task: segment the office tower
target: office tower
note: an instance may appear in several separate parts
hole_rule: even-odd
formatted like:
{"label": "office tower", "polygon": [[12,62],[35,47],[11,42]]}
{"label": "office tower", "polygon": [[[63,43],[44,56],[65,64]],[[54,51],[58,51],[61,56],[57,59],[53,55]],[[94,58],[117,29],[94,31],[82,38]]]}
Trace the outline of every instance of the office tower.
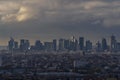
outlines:
{"label": "office tower", "polygon": [[70,40],[64,40],[64,48],[69,51],[70,49]]}
{"label": "office tower", "polygon": [[55,52],[57,49],[57,40],[55,38],[53,41],[53,46]]}
{"label": "office tower", "polygon": [[96,50],[97,52],[101,52],[102,48],[101,49],[102,46],[100,42],[98,41],[96,44],[97,48],[96,46]]}
{"label": "office tower", "polygon": [[111,37],[111,51],[115,51],[116,49],[116,42],[117,44],[116,38],[113,34]]}
{"label": "office tower", "polygon": [[77,50],[77,46],[78,42],[73,35],[70,40],[70,50],[75,51]]}
{"label": "office tower", "polygon": [[29,40],[21,39],[20,42],[20,49],[21,51],[25,51],[29,49],[30,45]]}
{"label": "office tower", "polygon": [[11,36],[9,43],[8,41],[8,47],[11,52],[13,50],[15,46],[14,47],[15,42],[14,44],[14,40]]}
{"label": "office tower", "polygon": [[70,40],[71,42],[75,42],[75,40],[76,40],[74,36],[72,36]]}
{"label": "office tower", "polygon": [[23,51],[24,49],[24,43],[25,43],[24,39],[21,39],[20,42],[20,50]]}
{"label": "office tower", "polygon": [[71,51],[75,51],[75,46],[76,48],[75,44],[76,40],[74,36],[72,36],[70,40],[70,47],[69,48]]}
{"label": "office tower", "polygon": [[53,42],[44,42],[44,45],[45,51],[53,51],[54,50],[53,46]]}
{"label": "office tower", "polygon": [[79,46],[80,50],[84,50],[84,37],[79,37]]}
{"label": "office tower", "polygon": [[39,50],[37,51],[42,50],[43,50],[43,46],[40,40],[36,40],[35,45],[35,50]]}
{"label": "office tower", "polygon": [[74,45],[74,51],[80,50],[79,49],[78,40],[75,40]]}
{"label": "office tower", "polygon": [[64,45],[64,39],[59,39],[59,51],[61,51],[65,50]]}
{"label": "office tower", "polygon": [[107,42],[105,38],[103,38],[102,41],[102,51],[104,51],[108,49]]}
{"label": "office tower", "polygon": [[89,40],[87,40],[86,43],[86,47],[85,48],[87,52],[92,50],[92,42]]}
{"label": "office tower", "polygon": [[13,48],[18,49],[19,47],[18,46],[18,42],[16,41],[15,40],[14,45],[15,47]]}
{"label": "office tower", "polygon": [[28,50],[30,46],[30,44],[29,40],[26,40],[25,43],[25,49]]}
{"label": "office tower", "polygon": [[117,42],[116,47],[116,51],[120,51],[120,42]]}

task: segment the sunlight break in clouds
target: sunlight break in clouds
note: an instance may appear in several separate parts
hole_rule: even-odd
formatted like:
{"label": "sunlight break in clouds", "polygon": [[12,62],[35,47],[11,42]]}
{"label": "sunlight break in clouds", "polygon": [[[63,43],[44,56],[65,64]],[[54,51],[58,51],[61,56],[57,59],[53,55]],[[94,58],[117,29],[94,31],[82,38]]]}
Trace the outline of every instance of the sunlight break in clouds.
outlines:
{"label": "sunlight break in clouds", "polygon": [[19,22],[27,20],[31,18],[32,18],[32,14],[29,14],[32,12],[26,7],[20,7],[19,11],[17,13],[13,13],[2,16],[1,20],[5,22],[11,22],[18,21]]}
{"label": "sunlight break in clouds", "polygon": [[17,21],[19,21],[19,22],[27,20],[33,17],[33,15],[31,13],[33,12],[31,11],[26,7],[21,7],[16,17]]}
{"label": "sunlight break in clouds", "polygon": [[22,1],[20,2],[21,1],[16,2],[18,1],[0,1],[1,6],[0,4],[0,9],[1,13],[0,11],[1,20],[3,23],[14,22],[20,22],[28,20],[32,18],[33,18],[34,12],[33,10],[35,9],[32,9],[32,6],[29,6],[22,3]]}
{"label": "sunlight break in clouds", "polygon": [[75,33],[77,35],[83,35],[87,36],[88,35],[89,37],[95,35],[101,35],[115,33],[120,32],[117,30],[120,30],[120,1],[118,0],[0,0],[0,37],[4,38],[3,37],[7,38],[12,35],[15,36],[25,37],[26,39],[26,36],[33,39],[33,38],[36,39],[42,38],[47,39],[52,37],[54,37],[52,38],[65,36],[64,34],[66,34],[66,36],[70,35],[70,36],[74,34],[71,33]]}
{"label": "sunlight break in clouds", "polygon": [[[51,22],[54,21],[58,23],[62,21],[67,21],[67,22],[71,21],[76,22],[82,23],[83,21],[85,22],[89,20],[94,21],[90,23],[95,23],[95,22],[100,20],[102,25],[106,27],[106,26],[108,27],[112,25],[112,26],[117,26],[120,20],[118,19],[120,12],[120,1],[116,0],[112,1],[102,0],[73,0],[75,1],[69,0],[64,1],[62,0],[17,0],[19,1],[13,0],[8,0],[4,1],[0,1],[0,11],[1,21],[4,22],[19,22],[26,21],[32,19],[30,20],[37,18],[37,20],[41,20],[45,21],[46,20]],[[108,19],[113,19],[116,21],[112,24],[111,21],[113,21]]]}

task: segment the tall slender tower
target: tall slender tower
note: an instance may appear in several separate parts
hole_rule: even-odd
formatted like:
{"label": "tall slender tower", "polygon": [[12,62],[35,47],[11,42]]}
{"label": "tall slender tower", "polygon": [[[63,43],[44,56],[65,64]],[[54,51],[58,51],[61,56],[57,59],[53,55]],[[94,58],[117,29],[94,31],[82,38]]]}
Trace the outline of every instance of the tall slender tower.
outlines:
{"label": "tall slender tower", "polygon": [[53,46],[55,52],[57,49],[57,40],[55,38],[53,41]]}
{"label": "tall slender tower", "polygon": [[107,42],[105,38],[103,38],[102,41],[102,51],[104,51],[108,49]]}
{"label": "tall slender tower", "polygon": [[9,42],[8,43],[9,50],[12,51],[13,50],[15,46],[14,45],[14,39],[11,37]]}
{"label": "tall slender tower", "polygon": [[79,40],[79,44],[80,50],[84,50],[84,37],[80,37]]}
{"label": "tall slender tower", "polygon": [[116,49],[116,42],[117,44],[116,38],[113,34],[111,37],[111,51],[115,51]]}

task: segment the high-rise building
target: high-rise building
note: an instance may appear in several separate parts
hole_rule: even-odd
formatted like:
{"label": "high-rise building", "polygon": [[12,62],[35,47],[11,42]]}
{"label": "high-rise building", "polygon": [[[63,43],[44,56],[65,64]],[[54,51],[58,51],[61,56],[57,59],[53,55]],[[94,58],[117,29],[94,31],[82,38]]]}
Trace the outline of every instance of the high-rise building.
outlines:
{"label": "high-rise building", "polygon": [[107,42],[105,38],[103,38],[102,41],[102,51],[104,51],[108,49],[108,47]]}
{"label": "high-rise building", "polygon": [[100,42],[99,41],[95,44],[97,45],[96,50],[97,52],[101,52],[102,51],[102,47]]}
{"label": "high-rise building", "polygon": [[29,49],[30,45],[29,40],[21,39],[20,42],[20,49],[21,51],[25,51]]}
{"label": "high-rise building", "polygon": [[85,48],[87,52],[92,50],[92,43],[89,39],[88,41],[87,39]]}
{"label": "high-rise building", "polygon": [[40,40],[36,40],[35,44],[35,48],[34,46],[35,50],[39,50],[37,51],[42,50],[43,50],[43,45]]}
{"label": "high-rise building", "polygon": [[72,51],[76,51],[76,50],[77,44],[76,46],[77,41],[73,35],[70,40],[70,50]]}
{"label": "high-rise building", "polygon": [[75,43],[71,41],[70,42],[70,50],[73,51],[75,46]]}
{"label": "high-rise building", "polygon": [[75,40],[74,45],[74,51],[77,51],[78,49],[78,40]]}
{"label": "high-rise building", "polygon": [[59,39],[59,51],[61,51],[65,50],[64,43],[64,39]]}
{"label": "high-rise building", "polygon": [[53,46],[53,42],[44,42],[44,45],[45,51],[53,51],[54,50]]}
{"label": "high-rise building", "polygon": [[53,41],[53,46],[55,52],[57,49],[57,40],[55,38]]}
{"label": "high-rise building", "polygon": [[72,36],[70,40],[71,42],[75,42],[76,40],[74,36]]}
{"label": "high-rise building", "polygon": [[84,50],[84,37],[79,37],[79,44],[80,50]]}
{"label": "high-rise building", "polygon": [[18,46],[18,42],[16,40],[14,43],[14,48],[16,49],[20,48]]}
{"label": "high-rise building", "polygon": [[25,49],[28,50],[30,46],[30,44],[29,40],[25,40]]}
{"label": "high-rise building", "polygon": [[64,47],[66,50],[70,50],[70,40],[64,40]]}
{"label": "high-rise building", "polygon": [[116,51],[120,51],[120,42],[117,42],[116,47]]}
{"label": "high-rise building", "polygon": [[8,47],[11,52],[14,48],[16,46],[14,45],[15,43],[13,38],[11,37],[9,42],[8,43]]}
{"label": "high-rise building", "polygon": [[116,38],[113,34],[111,37],[111,51],[115,51],[116,49],[116,42],[117,44]]}

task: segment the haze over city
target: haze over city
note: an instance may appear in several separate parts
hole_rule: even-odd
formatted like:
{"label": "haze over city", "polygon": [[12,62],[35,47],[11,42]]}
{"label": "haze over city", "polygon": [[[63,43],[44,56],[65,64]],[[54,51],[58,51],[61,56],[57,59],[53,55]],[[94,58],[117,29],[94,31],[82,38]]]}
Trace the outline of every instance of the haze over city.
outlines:
{"label": "haze over city", "polygon": [[43,41],[47,41],[49,40],[67,37],[68,38],[72,36],[77,36],[75,37],[83,36],[93,41],[93,42],[104,37],[108,37],[113,34],[115,34],[118,38],[118,40],[120,36],[119,32],[120,28],[120,2],[119,0],[0,0],[0,44],[3,45],[7,45],[7,42],[11,36],[12,36],[19,40],[19,39],[24,38],[31,39],[29,40],[33,43],[36,39],[39,39]]}
{"label": "haze over city", "polygon": [[120,32],[119,34],[120,28],[120,0],[0,0],[0,80],[120,80]]}

